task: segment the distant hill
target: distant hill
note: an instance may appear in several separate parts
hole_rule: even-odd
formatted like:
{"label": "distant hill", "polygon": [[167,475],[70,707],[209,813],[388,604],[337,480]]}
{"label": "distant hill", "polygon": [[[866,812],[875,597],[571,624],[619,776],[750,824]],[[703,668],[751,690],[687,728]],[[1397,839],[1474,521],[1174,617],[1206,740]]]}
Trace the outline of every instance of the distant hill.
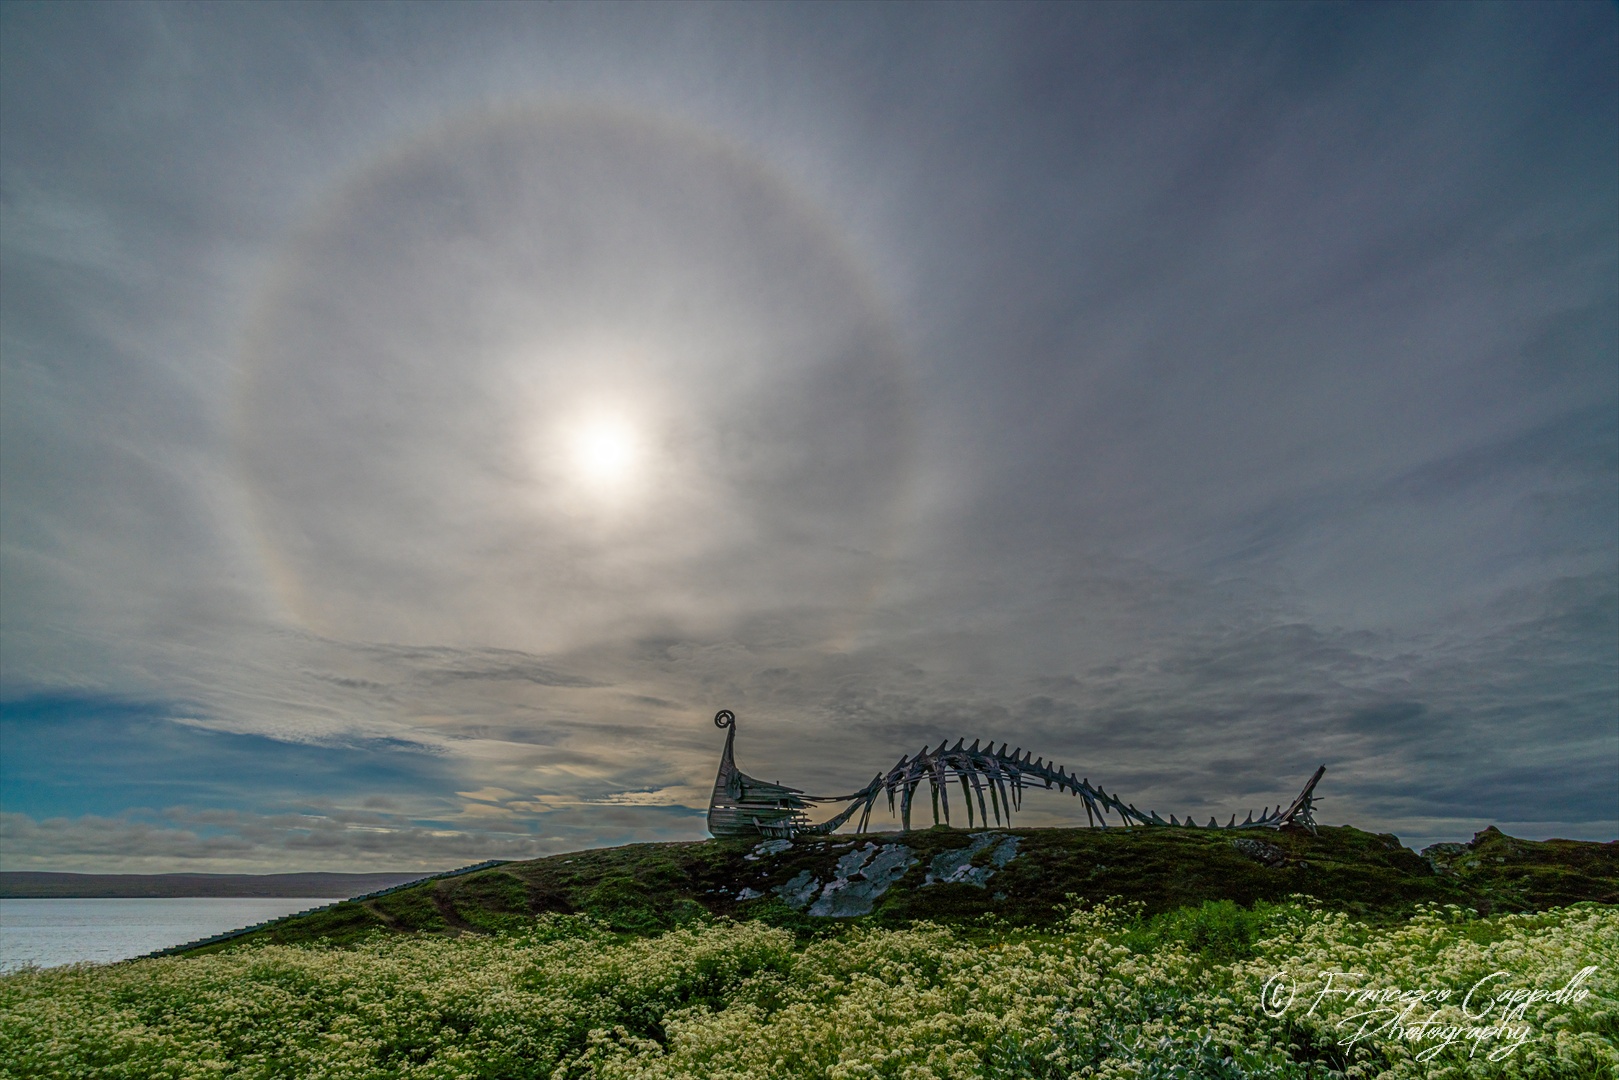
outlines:
{"label": "distant hill", "polygon": [[423,872],[399,873],[296,873],[261,875],[205,874],[90,874],[47,872],[0,871],[0,898],[137,898],[228,897],[345,898],[357,896],[426,877]]}
{"label": "distant hill", "polygon": [[1371,834],[1348,826],[1275,832],[1140,828],[967,831],[940,827],[918,832],[802,838],[797,842],[745,840],[630,845],[510,863],[280,920],[238,939],[296,943],[325,938],[338,945],[377,930],[455,935],[521,928],[542,912],[586,913],[625,933],[653,932],[712,915],[761,920],[813,935],[864,922],[898,926],[919,920],[971,925],[987,915],[1024,926],[1055,922],[1066,906],[1118,898],[1153,914],[1211,900],[1280,901],[1297,892],[1371,922],[1399,917],[1421,902],[1451,903],[1488,913],[1539,910],[1585,901],[1619,904],[1619,843],[1520,840],[1487,828],[1466,845],[1435,845],[1420,856],[1388,834]]}

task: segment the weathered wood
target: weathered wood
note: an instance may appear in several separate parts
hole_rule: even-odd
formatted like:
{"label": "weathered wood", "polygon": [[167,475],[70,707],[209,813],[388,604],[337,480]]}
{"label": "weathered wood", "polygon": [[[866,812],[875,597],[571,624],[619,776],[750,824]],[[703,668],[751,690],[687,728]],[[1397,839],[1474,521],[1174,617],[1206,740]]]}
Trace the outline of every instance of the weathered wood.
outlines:
{"label": "weathered wood", "polygon": [[[1013,808],[1020,809],[1025,777],[1080,798],[1092,827],[1108,827],[1110,812],[1125,826],[1230,829],[1271,828],[1297,825],[1315,831],[1313,790],[1327,769],[1322,764],[1287,809],[1266,807],[1256,820],[1252,809],[1241,824],[1234,817],[1224,826],[1211,816],[1208,826],[1200,826],[1189,816],[1183,821],[1172,814],[1167,822],[1154,811],[1143,811],[1070,772],[1020,749],[1008,753],[1004,741],[998,751],[992,739],[980,749],[981,739],[966,748],[964,737],[951,746],[944,739],[935,750],[925,746],[915,757],[905,756],[888,772],[878,774],[863,790],[840,796],[813,796],[798,789],[754,779],[738,770],[734,761],[735,715],[726,709],[715,715],[715,726],[728,731],[708,815],[712,835],[790,837],[801,834],[828,834],[861,812],[857,832],[866,832],[877,796],[886,794],[891,814],[897,810],[904,830],[911,830],[911,810],[916,789],[924,779],[930,783],[934,824],[950,821],[948,783],[954,777],[962,787],[969,827],[974,827],[974,795],[978,804],[976,817],[987,827],[992,813],[984,798],[987,785],[996,823],[1010,825]],[[827,821],[812,824],[806,812],[813,803],[847,803],[845,809]]]}
{"label": "weathered wood", "polygon": [[713,836],[778,835],[790,836],[809,824],[805,810],[809,804],[803,798],[800,790],[758,780],[740,771],[734,762],[735,716],[728,710],[721,710],[715,717],[715,725],[728,732],[708,814],[709,830]]}

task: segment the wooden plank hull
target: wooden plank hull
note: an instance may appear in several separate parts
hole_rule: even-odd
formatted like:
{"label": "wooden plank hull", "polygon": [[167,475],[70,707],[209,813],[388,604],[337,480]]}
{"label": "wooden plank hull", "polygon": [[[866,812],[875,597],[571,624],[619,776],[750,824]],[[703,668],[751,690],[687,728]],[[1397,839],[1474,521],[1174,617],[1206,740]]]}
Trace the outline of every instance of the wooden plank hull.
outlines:
{"label": "wooden plank hull", "polygon": [[715,716],[715,725],[728,730],[708,815],[708,829],[715,837],[769,835],[789,836],[802,831],[810,824],[804,812],[808,805],[799,790],[755,779],[737,769],[734,759],[735,717],[729,710],[723,710]]}

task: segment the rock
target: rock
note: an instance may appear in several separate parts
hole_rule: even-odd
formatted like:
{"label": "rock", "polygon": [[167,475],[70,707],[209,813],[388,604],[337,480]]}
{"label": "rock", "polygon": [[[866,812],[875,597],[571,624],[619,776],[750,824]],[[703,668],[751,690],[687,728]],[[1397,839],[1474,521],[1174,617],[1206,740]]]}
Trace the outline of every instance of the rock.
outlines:
{"label": "rock", "polygon": [[869,914],[877,900],[918,861],[910,848],[900,844],[879,845],[868,843],[861,848],[846,853],[837,862],[832,879],[824,884],[807,869],[773,890],[790,906],[814,916],[841,918]]}
{"label": "rock", "polygon": [[1245,855],[1271,868],[1277,868],[1285,864],[1288,858],[1286,851],[1276,846],[1263,841],[1251,838],[1235,838],[1230,841],[1232,846]]}
{"label": "rock", "polygon": [[902,878],[918,861],[909,847],[898,844],[880,846],[868,843],[862,848],[840,857],[836,870],[837,876],[823,888],[820,896],[809,909],[808,915],[824,917],[851,917],[871,913],[875,900],[886,892],[890,885]]}
{"label": "rock", "polygon": [[1454,863],[1458,857],[1470,853],[1471,845],[1461,843],[1447,842],[1431,844],[1423,849],[1420,854],[1436,874],[1456,874]]}
{"label": "rock", "polygon": [[792,841],[787,839],[777,839],[763,842],[754,847],[751,853],[743,857],[749,861],[757,861],[764,857],[772,856],[788,850],[792,847]]}
{"label": "rock", "polygon": [[819,890],[820,884],[809,870],[801,872],[785,883],[773,889],[789,907],[800,910],[807,906]]}
{"label": "rock", "polygon": [[[941,853],[932,859],[923,887],[946,883],[959,883],[984,888],[997,869],[1002,868],[1014,858],[1021,838],[1017,836],[994,833],[978,833],[971,836],[969,845],[965,848]],[[985,850],[991,850],[989,858],[990,866],[973,866],[973,860]]]}

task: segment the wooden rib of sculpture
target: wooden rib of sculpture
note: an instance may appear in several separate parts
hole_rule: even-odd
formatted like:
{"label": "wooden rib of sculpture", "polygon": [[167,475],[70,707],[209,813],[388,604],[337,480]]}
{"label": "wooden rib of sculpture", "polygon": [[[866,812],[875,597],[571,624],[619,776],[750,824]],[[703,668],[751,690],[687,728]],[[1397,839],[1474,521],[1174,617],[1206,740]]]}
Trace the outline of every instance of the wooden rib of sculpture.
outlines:
{"label": "wooden rib of sculpture", "polygon": [[[969,827],[974,825],[974,799],[977,803],[977,821],[1010,824],[1012,810],[1021,810],[1023,789],[1035,783],[1081,798],[1091,827],[1108,826],[1111,813],[1125,826],[1227,829],[1280,828],[1294,824],[1315,832],[1313,790],[1327,769],[1321,765],[1288,808],[1267,808],[1256,818],[1251,810],[1245,820],[1220,824],[1212,817],[1207,825],[1143,811],[1066,770],[1019,748],[1008,752],[1006,742],[996,751],[993,741],[981,749],[978,739],[968,748],[963,739],[902,758],[888,773],[880,773],[862,790],[843,796],[812,796],[799,789],[755,779],[739,770],[734,762],[735,714],[722,709],[713,720],[727,734],[708,814],[709,831],[716,837],[757,836],[789,839],[797,835],[830,834],[860,812],[857,832],[865,832],[877,797],[886,792],[891,814],[898,808],[903,830],[910,831],[913,797],[924,779],[930,783],[934,824],[950,822],[949,790],[952,779],[960,784]],[[849,804],[826,822],[812,823],[807,812],[814,804]]]}

